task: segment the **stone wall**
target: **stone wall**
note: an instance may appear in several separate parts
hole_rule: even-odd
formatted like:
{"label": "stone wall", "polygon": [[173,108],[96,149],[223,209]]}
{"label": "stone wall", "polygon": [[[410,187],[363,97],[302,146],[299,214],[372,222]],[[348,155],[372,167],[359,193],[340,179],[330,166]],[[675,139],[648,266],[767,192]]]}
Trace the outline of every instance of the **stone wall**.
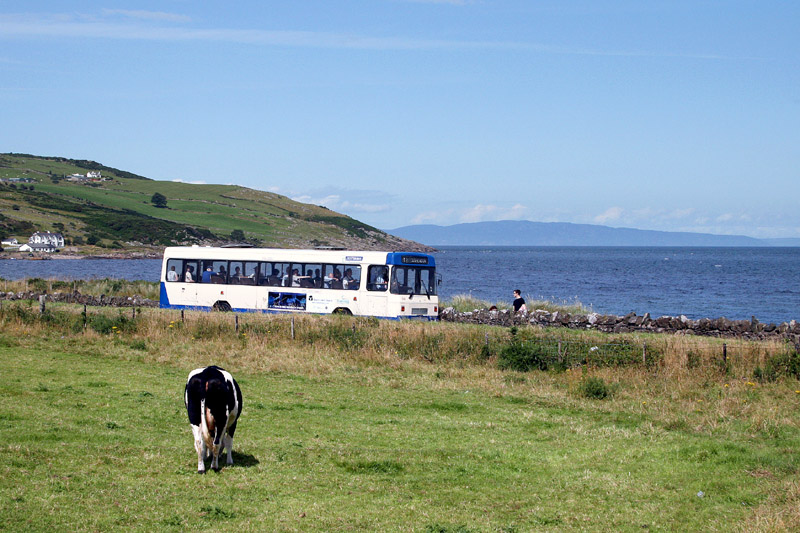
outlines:
{"label": "stone wall", "polygon": [[30,291],[26,292],[0,292],[0,300],[31,300],[38,301],[39,297],[43,295],[46,296],[46,301],[83,304],[93,306],[126,307],[158,307],[158,301],[148,299],[137,296],[129,297],[106,297],[105,295],[95,296],[82,294],[77,291],[68,293],[57,292],[50,294]]}
{"label": "stone wall", "polygon": [[691,320],[685,316],[676,317],[664,316],[653,318],[648,314],[640,315],[633,313],[623,316],[595,314],[571,314],[559,311],[553,312],[538,310],[525,314],[515,316],[507,310],[480,310],[458,313],[451,307],[441,311],[440,319],[446,321],[504,326],[529,324],[547,327],[562,327],[585,330],[595,330],[610,333],[626,333],[637,332],[662,333],[755,339],[784,338],[792,342],[797,346],[800,345],[800,324],[794,320],[776,325],[771,323],[761,323],[754,317],[750,320],[731,320],[724,318]]}

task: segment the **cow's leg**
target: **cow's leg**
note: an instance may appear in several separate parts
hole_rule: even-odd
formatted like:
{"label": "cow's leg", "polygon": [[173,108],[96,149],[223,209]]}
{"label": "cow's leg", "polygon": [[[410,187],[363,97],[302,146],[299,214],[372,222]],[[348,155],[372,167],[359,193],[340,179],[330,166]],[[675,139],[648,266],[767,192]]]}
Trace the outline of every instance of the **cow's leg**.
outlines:
{"label": "cow's leg", "polygon": [[233,464],[232,452],[233,444],[233,438],[230,434],[226,434],[223,441],[224,443],[224,447],[227,451],[227,458],[226,462],[228,466]]}
{"label": "cow's leg", "polygon": [[214,471],[218,471],[220,470],[219,465],[219,447],[213,454],[212,464],[211,467]]}
{"label": "cow's leg", "polygon": [[202,474],[206,472],[205,471],[204,457],[206,454],[206,447],[203,439],[201,433],[201,429],[199,426],[191,425],[194,439],[194,443],[197,454],[198,460],[198,473]]}

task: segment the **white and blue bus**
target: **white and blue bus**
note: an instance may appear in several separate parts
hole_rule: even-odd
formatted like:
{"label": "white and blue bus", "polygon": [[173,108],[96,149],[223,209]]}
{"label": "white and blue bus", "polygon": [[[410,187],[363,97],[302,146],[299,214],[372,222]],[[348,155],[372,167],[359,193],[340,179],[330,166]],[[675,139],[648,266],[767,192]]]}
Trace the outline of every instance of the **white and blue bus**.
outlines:
{"label": "white and blue bus", "polygon": [[165,248],[160,279],[160,308],[253,312],[291,312],[324,314],[335,313],[396,319],[407,318],[438,319],[439,303],[437,293],[438,279],[434,256],[413,252],[396,252],[207,247],[190,246]]}

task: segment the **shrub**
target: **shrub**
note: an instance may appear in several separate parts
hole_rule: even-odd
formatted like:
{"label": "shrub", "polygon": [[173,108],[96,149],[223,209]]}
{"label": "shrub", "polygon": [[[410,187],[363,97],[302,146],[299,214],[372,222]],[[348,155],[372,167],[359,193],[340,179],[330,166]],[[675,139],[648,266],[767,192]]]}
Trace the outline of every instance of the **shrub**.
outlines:
{"label": "shrub", "polygon": [[591,399],[604,399],[611,396],[612,391],[610,387],[602,378],[596,377],[588,377],[579,383],[579,390],[582,396]]}
{"label": "shrub", "polygon": [[48,282],[41,278],[32,278],[28,280],[28,285],[30,289],[36,292],[46,292],[48,287]]}
{"label": "shrub", "polygon": [[759,365],[754,368],[752,376],[755,380],[761,382],[774,382],[780,377],[785,376],[800,379],[800,353],[786,351],[773,356],[766,360],[763,368]]}
{"label": "shrub", "polygon": [[535,369],[546,370],[548,366],[547,361],[547,350],[542,345],[531,342],[525,342],[514,339],[510,343],[503,347],[500,352],[498,358],[498,367],[502,370],[513,370],[522,372],[526,372]]}

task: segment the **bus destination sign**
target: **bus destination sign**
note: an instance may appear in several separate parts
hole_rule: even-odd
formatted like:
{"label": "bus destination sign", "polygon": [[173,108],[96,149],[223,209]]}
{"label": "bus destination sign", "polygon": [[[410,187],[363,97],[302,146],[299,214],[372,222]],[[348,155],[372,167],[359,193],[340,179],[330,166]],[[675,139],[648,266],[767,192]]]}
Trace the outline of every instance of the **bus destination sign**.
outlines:
{"label": "bus destination sign", "polygon": [[428,265],[428,257],[422,256],[415,256],[403,255],[401,258],[401,262],[404,264],[409,264]]}

